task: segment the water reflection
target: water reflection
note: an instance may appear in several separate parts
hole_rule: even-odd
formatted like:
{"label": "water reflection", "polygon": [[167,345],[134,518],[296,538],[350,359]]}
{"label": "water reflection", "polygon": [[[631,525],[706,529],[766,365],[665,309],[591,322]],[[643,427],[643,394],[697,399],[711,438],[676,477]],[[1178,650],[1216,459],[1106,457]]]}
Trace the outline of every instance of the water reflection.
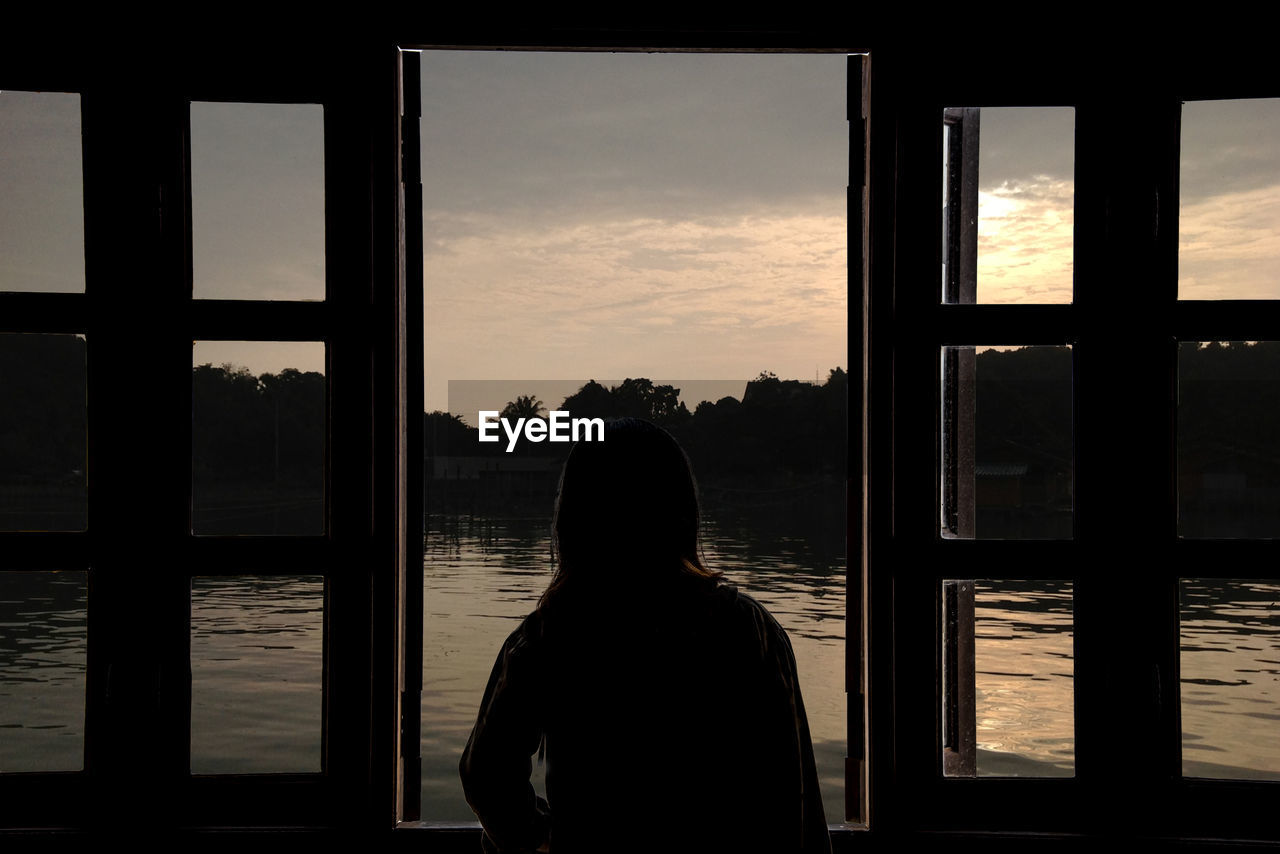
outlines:
{"label": "water reflection", "polygon": [[977,581],[974,586],[975,625],[974,634],[977,771],[980,776],[1071,776],[1074,772],[1074,687],[1072,589],[1069,581]]}
{"label": "water reflection", "polygon": [[[532,520],[450,516],[429,517],[424,552],[424,678],[422,732],[424,819],[471,822],[474,818],[462,795],[456,769],[498,648],[546,587],[553,569],[549,524],[545,518]],[[829,819],[837,822],[843,814],[845,738],[843,553],[829,538],[782,535],[739,518],[723,517],[705,522],[702,546],[708,565],[727,571],[732,581],[764,603],[791,635]]]}
{"label": "water reflection", "polygon": [[1280,780],[1280,735],[1276,727],[1280,717],[1280,583],[1247,580],[1183,579],[1181,583],[1181,702],[1183,773],[1189,776]]}
{"label": "water reflection", "polygon": [[0,572],[0,772],[79,770],[83,765],[87,614],[87,573],[83,571],[57,572],[19,572]]}
{"label": "water reflection", "polygon": [[198,773],[319,772],[321,768],[322,655],[324,586],[322,577],[257,578],[245,577],[193,578],[191,604],[191,771]]}
{"label": "water reflection", "polygon": [[[320,770],[323,585],[318,578],[197,578],[192,599],[193,769],[198,772]],[[548,521],[437,516],[429,518],[424,558],[423,816],[435,820],[473,821],[458,784],[457,765],[496,651],[544,589],[552,569]],[[1184,774],[1195,776],[1280,780],[1280,701],[1280,584],[1254,580],[1183,580],[1181,666]],[[980,581],[975,588],[979,774],[1069,774],[1073,757],[1070,587],[1065,583],[1037,582],[1034,589]],[[0,771],[80,769],[83,755],[87,572],[0,572]],[[792,636],[829,817],[834,822],[843,809],[844,703],[843,557],[824,539],[749,532],[739,520],[713,519],[706,524],[705,557],[767,605]]]}

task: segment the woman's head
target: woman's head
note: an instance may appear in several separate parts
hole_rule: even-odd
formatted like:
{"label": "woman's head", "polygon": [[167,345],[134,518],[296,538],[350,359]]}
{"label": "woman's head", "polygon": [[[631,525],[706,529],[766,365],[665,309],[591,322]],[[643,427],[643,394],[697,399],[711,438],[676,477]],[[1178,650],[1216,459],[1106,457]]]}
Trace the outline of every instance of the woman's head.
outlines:
{"label": "woman's head", "polygon": [[694,479],[685,453],[667,431],[641,419],[627,418],[606,421],[602,442],[577,442],[570,452],[562,474],[553,530],[560,564],[547,596],[570,584],[598,582],[602,585],[642,582],[644,577],[686,572],[705,577],[717,576],[704,569],[698,555],[699,509]]}

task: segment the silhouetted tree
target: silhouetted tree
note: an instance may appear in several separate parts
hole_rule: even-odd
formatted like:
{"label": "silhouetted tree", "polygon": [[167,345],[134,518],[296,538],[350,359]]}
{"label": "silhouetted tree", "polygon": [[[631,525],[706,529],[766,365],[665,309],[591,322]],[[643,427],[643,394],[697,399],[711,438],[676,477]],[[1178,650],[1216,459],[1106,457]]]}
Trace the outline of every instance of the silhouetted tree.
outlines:
{"label": "silhouetted tree", "polygon": [[500,412],[500,417],[513,420],[521,418],[529,419],[541,417],[540,413],[545,411],[542,401],[531,395],[520,395],[514,400],[508,402]]}
{"label": "silhouetted tree", "polygon": [[424,414],[424,427],[423,436],[425,457],[460,455],[474,453],[474,447],[477,443],[477,430],[468,427],[461,416],[442,411],[435,411]]}
{"label": "silhouetted tree", "polygon": [[590,380],[573,394],[565,398],[560,408],[564,411],[568,411],[573,417],[601,418],[614,416],[618,414],[615,410],[613,396],[609,389],[594,380]]}

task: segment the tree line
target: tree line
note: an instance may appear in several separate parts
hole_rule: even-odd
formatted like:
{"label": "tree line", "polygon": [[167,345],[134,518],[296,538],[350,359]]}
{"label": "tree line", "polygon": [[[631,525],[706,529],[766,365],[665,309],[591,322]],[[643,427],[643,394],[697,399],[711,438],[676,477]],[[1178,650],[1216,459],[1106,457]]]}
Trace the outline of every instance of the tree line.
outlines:
{"label": "tree line", "polygon": [[[677,438],[692,460],[700,479],[728,482],[794,482],[823,478],[843,480],[846,468],[847,374],[835,367],[822,384],[780,379],[768,371],[749,382],[741,400],[730,396],[697,404],[692,413],[680,398],[680,389],[643,378],[630,378],[612,387],[590,380],[554,408],[568,412],[575,418],[640,417],[665,427]],[[459,414],[437,411],[424,414],[424,453],[427,458],[452,456],[506,456],[503,443],[479,443],[477,429],[467,425]],[[548,407],[533,395],[520,395],[501,410],[501,418],[545,417]],[[518,450],[522,455],[557,459],[568,453],[566,445],[522,442]]]}
{"label": "tree line", "polygon": [[[693,459],[700,478],[727,482],[800,482],[808,478],[842,478],[846,469],[849,386],[845,371],[835,367],[820,384],[783,379],[765,371],[749,383],[742,398],[726,397],[687,408],[677,388],[634,377],[610,388],[591,380],[553,408],[529,394],[510,401],[506,414],[529,418],[558,407],[578,417],[639,416],[671,430]],[[192,472],[211,483],[235,480],[319,488],[323,477],[325,434],[325,377],[292,369],[256,375],[241,366],[205,364],[192,369]],[[1253,483],[1280,486],[1280,342],[1183,344],[1178,353],[1177,427],[1183,464],[1248,469]],[[90,414],[86,402],[87,351],[85,339],[76,335],[2,334],[0,344],[0,486],[83,481]],[[987,351],[976,355],[976,456],[978,465],[1026,462],[1069,466],[1072,454],[1072,352],[1069,348],[1031,347],[1008,351]],[[504,443],[482,445],[458,414],[424,413],[424,455],[502,455]],[[521,443],[520,453],[550,458],[565,454],[566,445]],[[898,449],[899,453],[934,453],[934,449]],[[902,390],[898,394],[930,394],[929,390]]]}

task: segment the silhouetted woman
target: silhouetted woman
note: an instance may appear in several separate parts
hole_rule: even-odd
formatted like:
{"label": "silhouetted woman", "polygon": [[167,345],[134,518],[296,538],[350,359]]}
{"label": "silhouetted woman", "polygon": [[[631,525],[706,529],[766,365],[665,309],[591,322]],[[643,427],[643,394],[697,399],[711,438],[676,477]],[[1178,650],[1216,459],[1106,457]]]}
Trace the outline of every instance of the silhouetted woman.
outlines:
{"label": "silhouetted woman", "polygon": [[[535,609],[509,637],[499,653],[459,768],[466,796],[485,828],[484,849],[505,852],[548,850],[561,854],[631,851],[829,852],[830,846],[792,648],[785,632],[759,603],[724,582],[720,573],[704,567],[698,553],[699,512],[695,486],[686,456],[669,434],[644,420],[622,419],[606,423],[603,442],[575,444],[563,470],[554,524],[558,569]],[[531,756],[545,747],[548,810],[530,785]]]}

